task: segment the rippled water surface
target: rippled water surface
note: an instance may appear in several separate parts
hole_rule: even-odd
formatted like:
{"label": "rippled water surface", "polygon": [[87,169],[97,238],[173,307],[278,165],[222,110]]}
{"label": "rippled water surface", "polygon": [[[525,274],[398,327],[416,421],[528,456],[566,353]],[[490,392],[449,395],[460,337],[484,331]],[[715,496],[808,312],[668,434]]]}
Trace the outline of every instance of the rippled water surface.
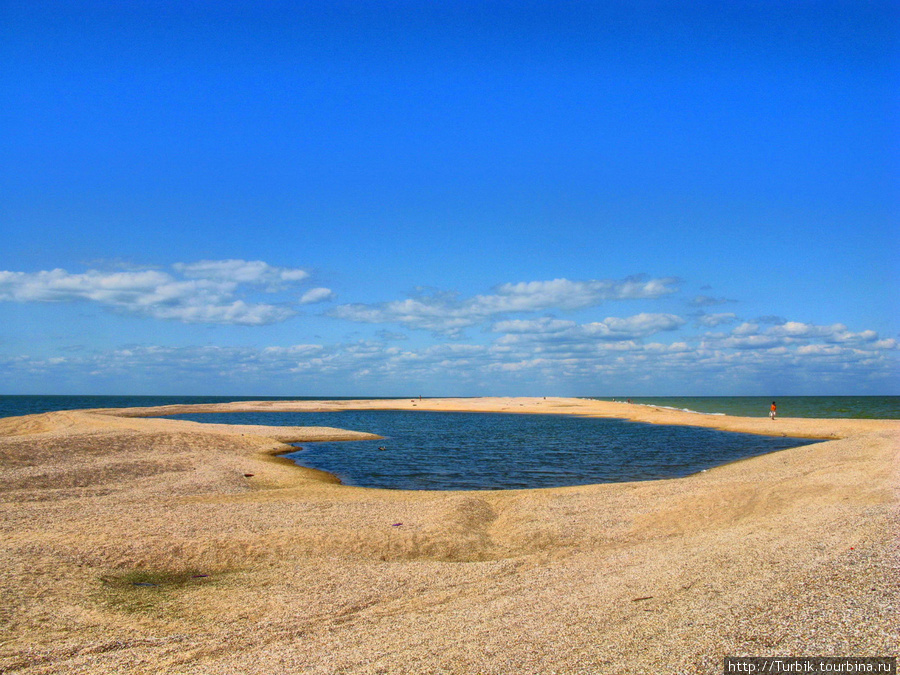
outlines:
{"label": "rippled water surface", "polygon": [[300,465],[328,471],[349,485],[401,489],[502,489],[551,487],[677,477],[743,458],[814,442],[807,440],[733,433],[692,427],[653,425],[620,420],[551,415],[389,411],[343,411],[318,413],[222,413],[179,415],[174,418],[203,422],[300,426],[328,426],[380,434],[384,440],[353,442],[303,443],[289,457]]}

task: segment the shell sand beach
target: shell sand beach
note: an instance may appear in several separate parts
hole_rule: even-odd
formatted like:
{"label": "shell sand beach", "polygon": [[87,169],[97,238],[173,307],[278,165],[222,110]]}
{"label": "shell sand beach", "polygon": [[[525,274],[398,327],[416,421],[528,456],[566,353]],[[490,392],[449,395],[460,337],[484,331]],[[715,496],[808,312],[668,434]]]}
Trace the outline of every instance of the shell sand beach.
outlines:
{"label": "shell sand beach", "polygon": [[[0,673],[259,673],[720,673],[724,655],[898,655],[900,575],[898,489],[900,422],[882,420],[733,418],[590,400],[498,398],[336,402],[272,402],[53,413],[0,420],[0,484],[3,532],[0,556]],[[832,440],[744,460],[681,479],[523,491],[415,492],[354,488],[275,456],[291,441],[360,438],[360,434],[325,428],[230,426],[140,417],[183,412],[336,410],[362,408],[580,414]]]}

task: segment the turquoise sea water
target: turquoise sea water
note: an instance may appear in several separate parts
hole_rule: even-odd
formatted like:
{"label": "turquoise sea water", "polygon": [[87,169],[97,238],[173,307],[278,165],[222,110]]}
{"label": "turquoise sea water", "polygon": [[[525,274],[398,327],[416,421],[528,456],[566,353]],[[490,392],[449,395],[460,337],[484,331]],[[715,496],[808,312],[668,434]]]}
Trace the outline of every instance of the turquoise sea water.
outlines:
{"label": "turquoise sea water", "polygon": [[[780,417],[832,417],[900,419],[900,396],[802,396],[770,397],[631,397],[633,403],[668,407],[712,414],[763,417],[767,416],[772,399],[777,402]],[[120,407],[140,407],[179,404],[216,403],[247,400],[345,400],[375,397],[305,397],[301,396],[281,397],[249,396],[106,396],[92,395],[74,396],[52,395],[0,395],[0,417],[30,414],[69,409]],[[625,397],[608,397],[596,396],[597,400],[624,401]]]}
{"label": "turquoise sea water", "polygon": [[[100,408],[143,407],[183,404],[221,403],[237,401],[322,400],[324,397],[303,397],[297,396],[285,397],[245,396],[124,396],[82,395],[0,395],[0,418],[5,417],[48,412],[62,410]],[[342,400],[357,399],[361,397],[326,397],[324,400]]]}
{"label": "turquoise sea water", "polygon": [[[767,417],[772,400],[776,401],[779,417],[828,418],[855,418],[900,419],[900,396],[816,396],[754,397],[742,396],[722,397],[630,397],[632,403],[714,414],[754,417]],[[625,401],[626,397],[589,397],[607,401]]]}

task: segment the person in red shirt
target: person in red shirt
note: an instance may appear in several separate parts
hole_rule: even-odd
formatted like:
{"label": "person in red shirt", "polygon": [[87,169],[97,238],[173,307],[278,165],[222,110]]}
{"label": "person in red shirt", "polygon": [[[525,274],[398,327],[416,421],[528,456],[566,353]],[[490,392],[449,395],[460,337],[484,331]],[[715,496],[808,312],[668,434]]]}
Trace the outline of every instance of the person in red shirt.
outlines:
{"label": "person in red shirt", "polygon": [[770,412],[770,418],[773,420],[777,419],[776,418],[776,412],[777,410],[776,403],[773,401],[771,405]]}

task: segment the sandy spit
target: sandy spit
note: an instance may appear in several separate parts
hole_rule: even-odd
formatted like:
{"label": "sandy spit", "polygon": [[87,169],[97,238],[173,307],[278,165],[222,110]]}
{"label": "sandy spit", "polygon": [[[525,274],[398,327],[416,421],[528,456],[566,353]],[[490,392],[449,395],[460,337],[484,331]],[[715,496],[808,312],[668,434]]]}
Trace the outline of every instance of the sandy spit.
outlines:
{"label": "sandy spit", "polygon": [[[721,673],[724,655],[897,655],[900,642],[900,421],[875,420],[742,418],[702,415],[644,406],[561,398],[488,398],[320,402],[258,402],[158,408],[59,412],[0,420],[0,673],[266,674],[291,673]],[[827,439],[820,443],[745,460],[681,479],[524,491],[416,492],[354,488],[336,484],[328,474],[302,469],[277,456],[292,441],[360,438],[359,434],[331,428],[232,426],[146,418],[190,411],[310,411],[348,408],[521,412],[590,415]]]}

